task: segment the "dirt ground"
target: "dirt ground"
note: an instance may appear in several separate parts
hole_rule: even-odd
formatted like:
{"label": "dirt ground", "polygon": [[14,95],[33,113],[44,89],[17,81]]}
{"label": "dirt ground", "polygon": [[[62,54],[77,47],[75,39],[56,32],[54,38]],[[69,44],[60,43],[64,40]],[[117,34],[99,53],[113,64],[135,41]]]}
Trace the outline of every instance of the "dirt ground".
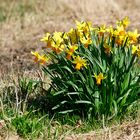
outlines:
{"label": "dirt ground", "polygon": [[[113,24],[119,19],[121,19],[127,16],[131,19],[131,24],[129,28],[133,29],[137,28],[140,32],[140,0],[79,0],[19,0],[0,0],[0,77],[6,75],[11,72],[17,74],[17,72],[26,71],[33,71],[37,69],[37,66],[33,63],[30,51],[39,50],[44,46],[39,41],[42,36],[47,32],[60,31],[66,31],[75,26],[73,21],[78,20],[92,21],[94,26],[100,25],[104,23],[108,25]],[[102,133],[98,139],[98,134],[92,134],[68,136],[65,140],[81,140],[79,139],[88,140],[92,140],[96,139],[113,140],[140,140],[140,122],[134,123],[124,126],[118,128],[121,128],[117,131],[113,129],[105,129]]]}
{"label": "dirt ground", "polygon": [[140,140],[140,121],[136,121],[138,122],[125,123],[120,126],[114,126],[111,128],[105,128],[97,132],[93,131],[95,132],[90,132],[86,134],[81,134],[68,136],[64,139],[67,140]]}

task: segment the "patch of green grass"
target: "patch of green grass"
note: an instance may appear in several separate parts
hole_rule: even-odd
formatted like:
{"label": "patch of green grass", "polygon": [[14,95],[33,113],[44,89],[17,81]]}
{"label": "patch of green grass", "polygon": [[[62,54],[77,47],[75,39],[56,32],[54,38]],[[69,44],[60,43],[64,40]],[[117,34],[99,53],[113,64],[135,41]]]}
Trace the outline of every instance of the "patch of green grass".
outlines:
{"label": "patch of green grass", "polygon": [[28,137],[28,135],[32,135],[32,137],[37,136],[41,134],[40,132],[42,132],[42,124],[44,123],[41,123],[35,118],[32,119],[27,117],[22,116],[20,117],[14,118],[11,123],[14,127],[19,135],[24,137]]}

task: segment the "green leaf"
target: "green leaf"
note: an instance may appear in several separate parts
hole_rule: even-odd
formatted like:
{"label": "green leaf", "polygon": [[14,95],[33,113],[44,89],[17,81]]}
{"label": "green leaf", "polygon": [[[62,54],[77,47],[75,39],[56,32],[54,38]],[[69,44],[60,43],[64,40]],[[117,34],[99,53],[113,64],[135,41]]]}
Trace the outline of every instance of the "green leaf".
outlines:
{"label": "green leaf", "polygon": [[127,72],[124,77],[124,81],[122,82],[121,87],[122,87],[121,94],[128,88],[129,88],[131,75],[131,74],[130,70],[128,74]]}
{"label": "green leaf", "polygon": [[85,83],[86,81],[85,77],[83,75],[79,70],[77,73],[80,77],[82,81],[82,83]]}
{"label": "green leaf", "polygon": [[73,73],[71,69],[67,66],[62,66],[61,68],[65,70],[66,70],[72,74]]}
{"label": "green leaf", "polygon": [[74,110],[71,109],[71,110],[60,111],[59,114],[65,114],[73,112]]}
{"label": "green leaf", "polygon": [[69,101],[63,101],[61,102],[59,103],[61,104],[58,104],[52,108],[52,110],[56,110],[57,109],[62,105],[68,102]]}
{"label": "green leaf", "polygon": [[120,107],[123,107],[127,102],[126,101],[131,91],[131,89],[129,89],[124,95],[118,98],[117,103],[121,104],[120,105]]}
{"label": "green leaf", "polygon": [[92,105],[92,102],[83,100],[80,100],[75,102],[77,104],[88,104]]}
{"label": "green leaf", "polygon": [[75,83],[71,81],[68,81],[65,83],[71,86],[72,86],[77,92],[79,88],[78,87]]}
{"label": "green leaf", "polygon": [[53,96],[56,96],[66,92],[65,88],[64,90],[59,91],[54,93]]}
{"label": "green leaf", "polygon": [[81,93],[77,92],[69,92],[65,94],[69,95],[79,95]]}

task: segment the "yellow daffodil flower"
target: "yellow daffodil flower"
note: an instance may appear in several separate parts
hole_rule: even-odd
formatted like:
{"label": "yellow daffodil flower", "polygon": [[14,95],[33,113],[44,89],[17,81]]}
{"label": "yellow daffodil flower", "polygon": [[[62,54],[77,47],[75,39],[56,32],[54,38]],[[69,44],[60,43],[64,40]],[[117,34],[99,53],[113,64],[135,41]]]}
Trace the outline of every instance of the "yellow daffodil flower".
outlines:
{"label": "yellow daffodil flower", "polygon": [[76,70],[80,70],[82,67],[86,67],[87,65],[87,61],[86,60],[82,58],[78,55],[78,56],[75,57],[73,63],[76,64],[75,68]]}
{"label": "yellow daffodil flower", "polygon": [[98,33],[100,36],[104,36],[103,35],[107,30],[105,23],[103,26],[102,24],[102,26],[98,28]]}
{"label": "yellow daffodil flower", "polygon": [[66,33],[63,34],[63,39],[67,40],[68,38],[68,34]]}
{"label": "yellow daffodil flower", "polygon": [[78,45],[70,45],[67,51],[66,50],[67,56],[65,57],[69,60],[70,60],[73,53],[78,49]]}
{"label": "yellow daffodil flower", "polygon": [[134,54],[138,56],[139,58],[140,56],[140,44],[139,46],[133,45],[132,46],[132,54]]}
{"label": "yellow daffodil flower", "polygon": [[62,33],[63,32],[54,32],[53,35],[52,39],[54,40],[57,45],[59,45],[63,42]]}
{"label": "yellow daffodil flower", "polygon": [[130,21],[128,17],[125,17],[123,20],[119,21],[117,21],[117,25],[119,26],[123,26],[125,29],[130,23]]}
{"label": "yellow daffodil flower", "polygon": [[100,72],[98,75],[94,73],[94,76],[96,80],[96,84],[99,85],[101,85],[101,81],[107,78],[102,75],[104,74]]}
{"label": "yellow daffodil flower", "polygon": [[105,50],[105,52],[107,55],[111,55],[109,54],[112,53],[112,49],[111,46],[110,46],[107,44],[106,44],[103,46]]}
{"label": "yellow daffodil flower", "polygon": [[115,31],[114,29],[114,33],[113,33],[115,37],[118,36],[123,36],[127,33],[126,32],[123,26],[118,26],[117,26]]}
{"label": "yellow daffodil flower", "polygon": [[91,38],[87,38],[87,40],[85,37],[81,37],[83,38],[80,38],[81,43],[85,45],[85,46],[87,49],[89,45],[93,43],[92,42]]}
{"label": "yellow daffodil flower", "polygon": [[92,24],[93,23],[89,21],[85,23],[87,24],[87,25],[91,32],[93,29]]}
{"label": "yellow daffodil flower", "polygon": [[40,58],[40,54],[37,52],[32,52],[31,50],[31,54],[35,56],[34,61],[36,64],[38,62]]}
{"label": "yellow daffodil flower", "polygon": [[38,62],[43,65],[47,62],[48,62],[49,58],[47,57],[45,56],[47,55],[41,55],[37,52],[31,52],[31,54],[35,56],[34,62],[35,60],[36,64]]}
{"label": "yellow daffodil flower", "polygon": [[58,49],[58,52],[56,53],[60,53],[63,52],[65,48],[64,44],[61,44]]}
{"label": "yellow daffodil flower", "polygon": [[77,38],[79,36],[79,32],[76,31],[78,30],[71,28],[69,32],[67,33],[70,39],[72,45],[73,44],[77,44],[78,41]]}
{"label": "yellow daffodil flower", "polygon": [[125,36],[117,36],[115,40],[116,44],[121,45],[122,45],[125,39]]}
{"label": "yellow daffodil flower", "polygon": [[51,48],[52,50],[52,45],[53,43],[52,42],[54,41],[50,40],[47,42],[47,48]]}
{"label": "yellow daffodil flower", "polygon": [[130,19],[127,17],[126,17],[122,20],[122,24],[124,27],[125,29],[130,23]]}
{"label": "yellow daffodil flower", "polygon": [[62,50],[63,52],[65,48],[64,44],[60,44],[60,45],[53,43],[52,44],[52,50],[58,54],[62,52]]}
{"label": "yellow daffodil flower", "polygon": [[137,55],[140,59],[140,45],[137,50]]}
{"label": "yellow daffodil flower", "polygon": [[109,34],[110,37],[114,36],[114,28],[111,26],[106,29],[106,30]]}
{"label": "yellow daffodil flower", "polygon": [[88,33],[93,30],[92,25],[92,23],[90,22],[81,22],[76,21],[75,20],[77,29],[79,32],[80,33],[88,34],[86,33],[90,34]]}
{"label": "yellow daffodil flower", "polygon": [[48,42],[50,35],[50,33],[46,33],[46,34],[40,41],[44,42]]}
{"label": "yellow daffodil flower", "polygon": [[132,45],[132,54],[135,54],[137,50],[137,46],[136,45]]}
{"label": "yellow daffodil flower", "polygon": [[43,56],[40,56],[40,64],[43,65],[47,62],[48,62],[49,58],[45,55],[41,55]]}
{"label": "yellow daffodil flower", "polygon": [[86,22],[82,22],[74,21],[76,22],[76,26],[79,31],[86,31],[87,33],[87,27]]}
{"label": "yellow daffodil flower", "polygon": [[138,39],[138,38],[140,34],[138,34],[137,28],[134,32],[128,32],[128,35],[130,43],[133,43],[131,44],[136,43],[137,43]]}

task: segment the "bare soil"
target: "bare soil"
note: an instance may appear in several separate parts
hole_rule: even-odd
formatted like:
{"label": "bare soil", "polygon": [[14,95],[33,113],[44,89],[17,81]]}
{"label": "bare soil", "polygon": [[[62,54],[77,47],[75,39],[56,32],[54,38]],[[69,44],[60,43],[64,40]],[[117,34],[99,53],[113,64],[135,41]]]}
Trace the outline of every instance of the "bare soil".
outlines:
{"label": "bare soil", "polygon": [[140,140],[140,121],[136,121],[138,122],[125,123],[121,125],[117,126],[114,126],[110,128],[106,128],[102,129],[101,130],[97,132],[95,131],[84,134],[72,135],[66,137],[65,140]]}

